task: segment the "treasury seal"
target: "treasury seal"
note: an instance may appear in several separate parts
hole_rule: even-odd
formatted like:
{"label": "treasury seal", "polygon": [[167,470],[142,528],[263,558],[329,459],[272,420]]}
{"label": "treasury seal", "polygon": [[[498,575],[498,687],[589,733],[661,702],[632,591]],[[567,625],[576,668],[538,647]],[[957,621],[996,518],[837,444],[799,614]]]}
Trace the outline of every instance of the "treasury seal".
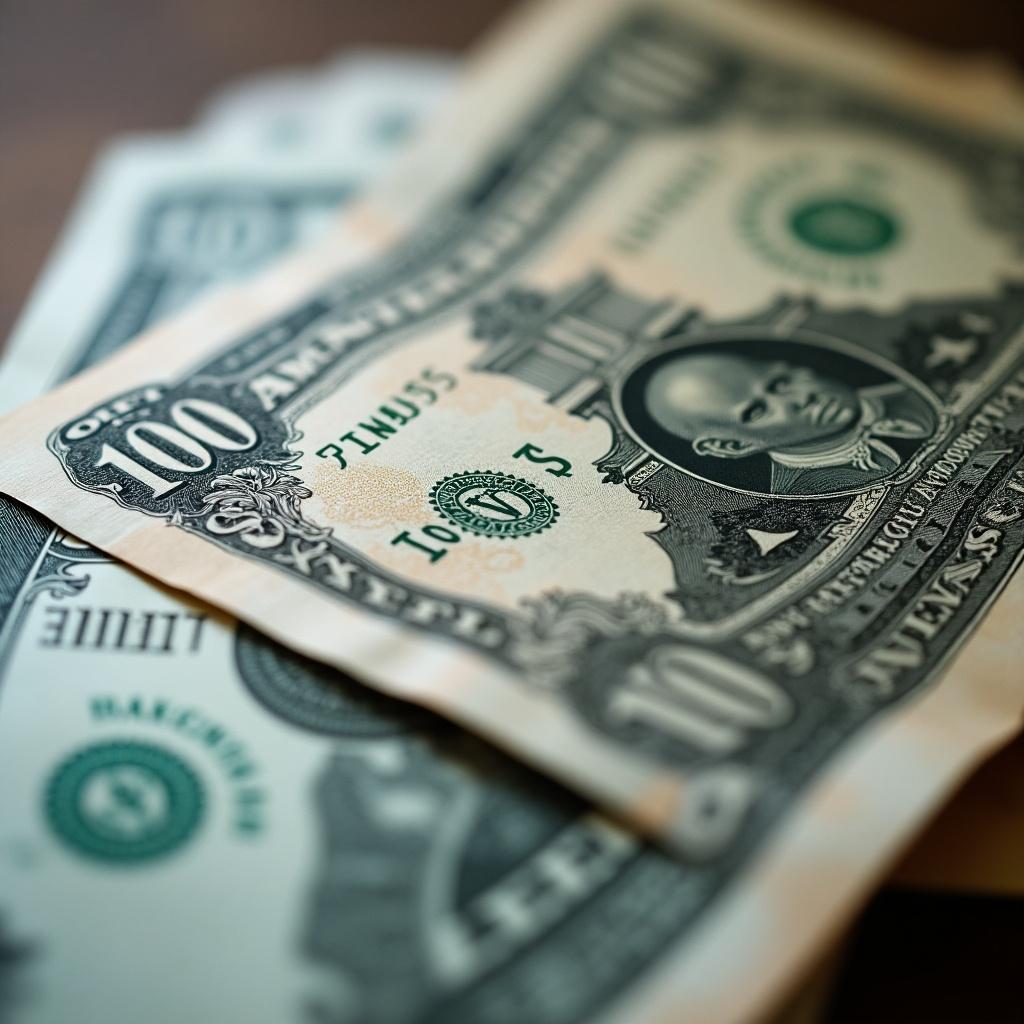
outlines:
{"label": "treasury seal", "polygon": [[905,208],[907,199],[884,167],[847,160],[832,161],[820,155],[799,157],[763,170],[748,189],[740,202],[738,225],[742,236],[753,250],[776,269],[821,284],[848,287],[878,287],[882,281],[884,267],[906,239],[908,228]]}
{"label": "treasury seal", "polygon": [[201,821],[204,805],[202,786],[193,771],[176,755],[152,744],[135,742],[107,742],[86,747],[65,760],[53,774],[46,791],[46,810],[49,823],[59,838],[79,854],[106,862],[125,863],[146,861],[169,854],[189,839]]}
{"label": "treasury seal", "polygon": [[443,517],[464,530],[482,536],[502,538],[518,538],[537,533],[551,526],[559,516],[557,505],[543,489],[527,480],[507,474],[491,471],[471,471],[446,477],[434,485],[429,494],[432,506]]}

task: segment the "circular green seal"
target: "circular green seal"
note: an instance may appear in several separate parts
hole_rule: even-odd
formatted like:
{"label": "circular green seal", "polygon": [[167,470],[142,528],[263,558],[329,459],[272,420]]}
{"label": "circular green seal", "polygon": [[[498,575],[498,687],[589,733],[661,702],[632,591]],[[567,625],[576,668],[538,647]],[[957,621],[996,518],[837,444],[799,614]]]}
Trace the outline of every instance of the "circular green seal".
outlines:
{"label": "circular green seal", "polygon": [[891,262],[912,235],[912,222],[921,212],[899,177],[886,165],[819,153],[815,155],[804,154],[761,168],[741,196],[737,208],[737,226],[747,245],[774,269],[822,285],[849,288],[880,288]]}
{"label": "circular green seal", "polygon": [[495,471],[471,471],[446,477],[434,485],[430,492],[431,503],[439,514],[464,530],[483,536],[503,538],[517,538],[537,533],[551,526],[559,516],[557,505],[540,487],[524,479]]}
{"label": "circular green seal", "polygon": [[789,224],[796,237],[805,244],[831,255],[844,256],[869,256],[882,252],[894,242],[899,231],[895,218],[879,206],[851,197],[835,196],[815,199],[798,204],[790,213]]}
{"label": "circular green seal", "polygon": [[136,742],[108,742],[85,747],[58,766],[47,787],[46,806],[50,824],[58,836],[77,853],[108,862],[131,863],[165,856],[181,846],[194,832],[202,818],[204,803],[202,787],[195,774],[178,756],[153,745]]}

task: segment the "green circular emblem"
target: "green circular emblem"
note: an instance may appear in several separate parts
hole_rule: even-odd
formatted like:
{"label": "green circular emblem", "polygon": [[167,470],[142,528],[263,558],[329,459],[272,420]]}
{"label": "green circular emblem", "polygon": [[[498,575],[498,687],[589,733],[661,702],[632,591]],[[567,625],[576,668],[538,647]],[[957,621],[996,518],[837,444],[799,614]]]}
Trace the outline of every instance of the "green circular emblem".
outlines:
{"label": "green circular emblem", "polygon": [[559,515],[557,505],[540,487],[526,480],[507,474],[490,471],[472,471],[447,477],[435,484],[430,493],[431,503],[439,514],[464,530],[483,536],[503,538],[525,537],[551,527]]}
{"label": "green circular emblem", "polygon": [[791,211],[789,223],[791,229],[799,240],[812,247],[831,255],[844,256],[867,256],[877,254],[890,246],[898,235],[897,221],[881,207],[849,197],[838,196],[816,199],[799,204]]}
{"label": "green circular emblem", "polygon": [[798,276],[815,284],[848,288],[880,288],[894,258],[912,235],[913,219],[922,212],[900,177],[887,165],[820,153],[799,155],[761,168],[740,198],[737,208],[737,226],[748,245],[777,271]]}
{"label": "green circular emblem", "polygon": [[183,844],[194,832],[202,818],[204,802],[201,784],[190,768],[177,756],[161,748],[140,742],[109,742],[90,746],[69,757],[57,768],[48,785],[46,803],[49,821],[57,836],[78,853],[107,862],[126,863],[144,861],[169,854]]}

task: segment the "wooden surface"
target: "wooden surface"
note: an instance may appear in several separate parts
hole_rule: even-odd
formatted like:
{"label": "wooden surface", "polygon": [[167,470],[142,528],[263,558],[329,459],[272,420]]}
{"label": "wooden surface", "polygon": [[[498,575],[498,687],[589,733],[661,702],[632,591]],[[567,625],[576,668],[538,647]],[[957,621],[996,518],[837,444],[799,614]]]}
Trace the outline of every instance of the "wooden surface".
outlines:
{"label": "wooden surface", "polygon": [[[205,96],[231,79],[264,69],[321,61],[344,47],[378,45],[464,50],[513,0],[90,0],[0,0],[0,342],[5,338],[59,230],[86,169],[107,138],[118,133],[184,126]],[[860,927],[828,1017],[836,1021],[1024,1021],[1021,952],[1024,948],[1024,903],[1018,900],[914,894],[890,890],[875,901]],[[1024,0],[836,0],[819,4],[854,14],[956,52],[995,52],[1024,65]],[[977,821],[953,807],[932,830],[933,846],[955,841],[970,847],[963,830],[979,827]],[[993,767],[1024,763],[1019,746]],[[926,873],[935,862],[926,857],[908,870]]]}

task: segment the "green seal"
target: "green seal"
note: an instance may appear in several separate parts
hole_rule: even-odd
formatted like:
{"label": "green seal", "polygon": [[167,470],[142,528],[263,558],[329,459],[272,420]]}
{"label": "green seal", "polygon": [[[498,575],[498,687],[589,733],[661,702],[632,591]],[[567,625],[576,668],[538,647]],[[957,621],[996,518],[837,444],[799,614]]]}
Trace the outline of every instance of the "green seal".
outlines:
{"label": "green seal", "polygon": [[434,485],[430,492],[431,503],[440,515],[462,529],[481,536],[503,538],[518,538],[537,533],[553,525],[559,514],[557,505],[543,489],[529,481],[509,474],[491,471],[473,471],[448,476]]}
{"label": "green seal", "polygon": [[794,235],[805,244],[831,255],[860,257],[878,254],[892,245],[899,233],[896,219],[879,206],[846,195],[815,199],[799,204],[791,212],[789,222]]}
{"label": "green seal", "polygon": [[106,862],[122,864],[145,861],[170,854],[190,838],[201,821],[204,806],[203,791],[197,776],[179,757],[159,747],[140,742],[108,742],[85,747],[60,764],[47,786],[46,807],[49,821],[57,836],[77,853]]}
{"label": "green seal", "polygon": [[800,156],[762,169],[742,196],[737,211],[737,227],[750,248],[778,271],[798,276],[815,284],[851,288],[876,288],[880,286],[888,263],[908,237],[905,194],[900,202],[895,179],[883,166]]}

